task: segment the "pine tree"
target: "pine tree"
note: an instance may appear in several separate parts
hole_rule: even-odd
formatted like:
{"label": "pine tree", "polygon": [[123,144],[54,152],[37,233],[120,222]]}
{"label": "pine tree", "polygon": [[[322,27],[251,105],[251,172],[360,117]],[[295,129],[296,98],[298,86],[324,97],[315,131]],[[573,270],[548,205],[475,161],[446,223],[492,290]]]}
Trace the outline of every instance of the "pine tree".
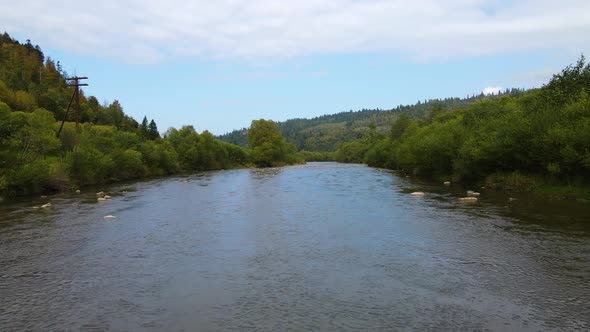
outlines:
{"label": "pine tree", "polygon": [[144,138],[148,138],[148,121],[146,116],[145,115],[139,127],[139,132],[140,136]]}
{"label": "pine tree", "polygon": [[152,119],[149,124],[147,129],[148,137],[150,140],[154,140],[161,137],[160,136],[155,121]]}

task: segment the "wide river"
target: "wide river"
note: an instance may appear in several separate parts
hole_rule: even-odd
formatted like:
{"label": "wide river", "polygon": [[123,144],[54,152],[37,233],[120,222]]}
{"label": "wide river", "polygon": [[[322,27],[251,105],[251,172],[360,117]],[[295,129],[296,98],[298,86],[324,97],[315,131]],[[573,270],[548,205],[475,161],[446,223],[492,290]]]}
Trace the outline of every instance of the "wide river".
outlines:
{"label": "wide river", "polygon": [[[457,201],[468,188],[423,182],[365,166],[330,163],[313,163],[277,169],[247,169],[211,172],[82,190],[82,194],[69,194],[6,201],[0,204],[0,331],[55,331],[72,330],[95,331],[244,331],[366,331],[415,330],[590,330],[590,203],[543,200],[483,190],[478,204],[467,204]],[[114,196],[106,202],[97,202],[95,194],[100,189]],[[413,191],[425,191],[425,197],[410,196]],[[35,208],[50,201],[49,208]],[[105,215],[113,215],[117,219],[105,220]]]}

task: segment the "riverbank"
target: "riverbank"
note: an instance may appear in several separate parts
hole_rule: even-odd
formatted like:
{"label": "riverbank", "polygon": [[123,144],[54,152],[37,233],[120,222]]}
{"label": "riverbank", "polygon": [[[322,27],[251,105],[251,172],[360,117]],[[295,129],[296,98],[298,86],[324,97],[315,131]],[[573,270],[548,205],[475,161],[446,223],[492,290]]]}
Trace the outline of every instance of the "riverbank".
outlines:
{"label": "riverbank", "polygon": [[579,183],[569,185],[564,183],[560,183],[556,180],[540,176],[523,174],[518,172],[503,174],[493,174],[480,181],[473,181],[469,182],[461,181],[449,175],[428,176],[411,174],[401,170],[394,170],[386,168],[370,166],[377,169],[381,169],[392,172],[403,178],[410,178],[437,184],[438,186],[449,185],[458,185],[467,190],[470,189],[476,190],[485,189],[490,189],[508,196],[512,193],[520,195],[525,194],[546,199],[555,200],[567,200],[590,204],[590,187]]}
{"label": "riverbank", "polygon": [[517,172],[510,173],[495,173],[486,177],[483,186],[500,190],[520,192],[529,192],[535,195],[542,196],[553,199],[557,199],[561,200],[565,199],[576,200],[584,203],[590,201],[590,186],[584,184],[580,182],[570,183],[564,183],[558,179],[547,176],[524,174]]}

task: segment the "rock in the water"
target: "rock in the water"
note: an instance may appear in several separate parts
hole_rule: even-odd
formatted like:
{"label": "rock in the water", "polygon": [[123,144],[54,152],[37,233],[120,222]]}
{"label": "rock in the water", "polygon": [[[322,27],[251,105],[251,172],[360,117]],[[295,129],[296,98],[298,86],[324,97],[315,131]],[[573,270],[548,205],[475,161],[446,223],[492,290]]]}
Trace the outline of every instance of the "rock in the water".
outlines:
{"label": "rock in the water", "polygon": [[477,202],[479,198],[470,196],[468,197],[463,197],[459,198],[459,201],[464,202]]}
{"label": "rock in the water", "polygon": [[411,195],[416,196],[424,196],[424,192],[412,192]]}
{"label": "rock in the water", "polygon": [[108,216],[104,216],[105,221],[106,220],[109,220],[116,219],[116,217],[112,215],[106,215]]}
{"label": "rock in the water", "polygon": [[77,194],[80,194],[81,192],[79,189],[75,191]]}
{"label": "rock in the water", "polygon": [[449,181],[445,181],[443,184],[447,186],[450,186],[451,184],[451,182]]}
{"label": "rock in the water", "polygon": [[102,196],[106,199],[110,199],[112,197],[108,195],[106,195]]}
{"label": "rock in the water", "polygon": [[42,204],[41,208],[47,208],[52,206],[52,204],[51,203],[47,203],[43,205]]}
{"label": "rock in the water", "polygon": [[479,192],[469,191],[468,190],[467,195],[471,197],[476,197],[480,196],[480,193]]}
{"label": "rock in the water", "polygon": [[106,198],[102,197],[98,197],[97,200],[98,202],[105,201],[106,201]]}
{"label": "rock in the water", "polygon": [[101,197],[105,195],[106,194],[102,191],[98,192],[97,191],[96,196],[97,196]]}

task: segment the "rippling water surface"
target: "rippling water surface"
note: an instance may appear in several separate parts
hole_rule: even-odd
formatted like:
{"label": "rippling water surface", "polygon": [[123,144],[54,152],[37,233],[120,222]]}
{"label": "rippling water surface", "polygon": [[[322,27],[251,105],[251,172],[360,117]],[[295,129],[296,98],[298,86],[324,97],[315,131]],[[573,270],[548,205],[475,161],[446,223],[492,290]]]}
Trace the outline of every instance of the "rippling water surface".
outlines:
{"label": "rippling water surface", "polygon": [[[508,194],[483,191],[479,204],[464,205],[457,201],[466,188],[446,187],[399,177],[392,173],[363,166],[328,163],[313,163],[279,169],[250,169],[202,173],[189,176],[85,190],[80,195],[62,195],[8,202],[0,204],[0,331],[86,330],[91,331],[212,331],[217,330],[304,331],[321,330],[342,331],[418,329],[423,330],[515,330],[590,329],[590,210],[587,203],[538,201],[526,196],[510,202]],[[96,202],[95,192],[102,189],[114,197],[106,202]],[[425,191],[425,197],[409,196],[409,192]],[[51,208],[34,208],[51,201]],[[115,220],[104,220],[104,215],[115,215]]]}

